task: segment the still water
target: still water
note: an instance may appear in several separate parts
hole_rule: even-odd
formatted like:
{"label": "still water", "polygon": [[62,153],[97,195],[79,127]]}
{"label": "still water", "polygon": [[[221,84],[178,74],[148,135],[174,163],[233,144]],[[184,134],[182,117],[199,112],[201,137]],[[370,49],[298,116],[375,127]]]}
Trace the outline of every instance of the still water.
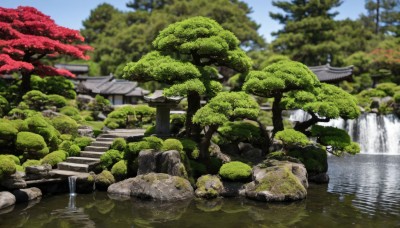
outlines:
{"label": "still water", "polygon": [[328,185],[311,185],[308,191],[308,199],[293,203],[263,203],[240,199],[219,199],[211,201],[195,200],[178,203],[165,203],[143,202],[131,199],[125,199],[109,197],[106,193],[98,192],[86,195],[82,194],[72,197],[68,195],[60,195],[47,197],[39,201],[28,204],[20,205],[0,211],[0,227],[115,227],[216,227],[220,228],[231,227],[400,227],[400,156],[376,155],[368,155],[363,154],[353,157],[345,157],[341,158],[329,157],[329,173],[331,180]]}

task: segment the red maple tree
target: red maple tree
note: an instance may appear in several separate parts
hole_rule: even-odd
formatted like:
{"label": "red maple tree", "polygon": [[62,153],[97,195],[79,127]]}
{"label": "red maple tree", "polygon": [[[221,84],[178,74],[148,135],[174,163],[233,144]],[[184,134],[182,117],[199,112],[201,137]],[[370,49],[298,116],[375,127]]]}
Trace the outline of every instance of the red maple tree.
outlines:
{"label": "red maple tree", "polygon": [[43,76],[54,76],[59,75],[71,77],[76,76],[67,70],[55,68],[46,64],[46,60],[57,57],[61,55],[65,55],[83,59],[89,59],[85,52],[93,48],[87,45],[82,45],[84,38],[80,35],[79,31],[70,29],[57,25],[51,18],[32,7],[19,6],[18,8],[14,9],[0,7],[0,73],[20,72],[22,76],[21,89],[22,94],[30,90],[30,79],[32,74]]}

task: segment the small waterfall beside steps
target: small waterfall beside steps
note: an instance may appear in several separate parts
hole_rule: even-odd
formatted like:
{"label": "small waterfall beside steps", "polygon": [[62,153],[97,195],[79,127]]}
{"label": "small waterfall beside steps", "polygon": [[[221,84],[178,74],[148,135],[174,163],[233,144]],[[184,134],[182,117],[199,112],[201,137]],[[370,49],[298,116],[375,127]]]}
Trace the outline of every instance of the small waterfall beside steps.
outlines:
{"label": "small waterfall beside steps", "polygon": [[[378,115],[374,113],[363,113],[356,119],[352,120],[334,119],[327,123],[318,123],[321,125],[335,127],[346,130],[351,137],[353,141],[358,142],[361,147],[361,153],[366,154],[383,154],[400,155],[400,119],[393,115]],[[305,112],[301,110],[291,112],[289,120],[293,122],[296,121],[305,121],[311,117]]]}

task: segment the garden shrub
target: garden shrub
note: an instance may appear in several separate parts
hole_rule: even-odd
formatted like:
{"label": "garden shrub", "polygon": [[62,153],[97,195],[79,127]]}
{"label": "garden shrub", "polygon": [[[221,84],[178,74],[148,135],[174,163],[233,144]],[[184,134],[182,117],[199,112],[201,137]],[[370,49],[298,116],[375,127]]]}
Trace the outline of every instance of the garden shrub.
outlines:
{"label": "garden shrub", "polygon": [[71,156],[80,156],[80,152],[81,150],[79,146],[74,144],[72,145],[71,145],[69,149],[67,151],[70,157]]}
{"label": "garden shrub", "polygon": [[145,130],[144,135],[145,136],[150,136],[156,133],[155,132],[156,127],[154,126],[150,126]]}
{"label": "garden shrub", "polygon": [[200,151],[199,150],[196,142],[190,139],[180,139],[180,141],[183,147],[183,150],[188,154],[189,154],[192,159],[197,159],[199,156]]}
{"label": "garden shrub", "polygon": [[62,96],[55,94],[51,94],[46,97],[48,98],[47,105],[52,106],[54,106],[58,108],[61,108],[67,105],[67,100]]}
{"label": "garden shrub", "polygon": [[18,133],[18,130],[9,122],[4,121],[0,121],[0,146],[5,147],[12,144],[16,137]]}
{"label": "garden shrub", "polygon": [[393,96],[395,92],[396,86],[397,86],[396,84],[391,82],[386,82],[388,83],[381,83],[376,85],[376,89],[385,92],[386,96]]}
{"label": "garden shrub", "polygon": [[22,165],[22,166],[24,169],[29,166],[36,166],[41,165],[41,161],[39,160],[29,159],[25,161]]}
{"label": "garden shrub", "polygon": [[70,106],[66,106],[60,109],[60,113],[70,117],[79,116],[80,114],[79,110],[77,108]]}
{"label": "garden shrub", "polygon": [[1,117],[5,116],[8,112],[10,107],[9,102],[8,103],[7,99],[0,95],[0,117]]}
{"label": "garden shrub", "polygon": [[37,110],[42,110],[48,102],[48,96],[45,94],[37,90],[32,90],[28,92],[22,97],[22,98],[24,102],[28,105],[30,109]]}
{"label": "garden shrub", "polygon": [[238,143],[239,142],[243,142],[256,143],[262,140],[262,139],[259,127],[252,123],[241,121],[237,121],[233,122],[228,122],[224,124],[220,127],[219,126],[218,131],[222,136],[222,138],[223,142],[219,142],[225,144],[226,144],[234,142]]}
{"label": "garden shrub", "polygon": [[22,130],[32,132],[40,135],[43,137],[50,149],[55,150],[58,148],[59,141],[58,136],[61,134],[40,114],[35,115],[24,120]]}
{"label": "garden shrub", "polygon": [[298,159],[304,164],[306,169],[309,174],[317,174],[325,172],[327,172],[328,168],[327,157],[327,152],[322,148],[315,147],[313,146],[308,146],[310,147],[301,148],[297,148],[288,152],[287,155]]}
{"label": "garden shrub", "polygon": [[73,144],[71,141],[65,140],[67,141],[64,141],[60,144],[58,148],[65,151],[68,151],[69,149]]}
{"label": "garden shrub", "polygon": [[15,173],[16,171],[16,166],[14,162],[11,158],[5,157],[0,157],[0,180],[1,180],[6,177]]}
{"label": "garden shrub", "polygon": [[128,162],[132,162],[133,160],[137,158],[140,151],[146,149],[150,149],[150,146],[148,142],[144,141],[139,141],[141,142],[136,142],[128,143],[124,155],[124,159],[128,160]]}
{"label": "garden shrub", "polygon": [[172,114],[170,117],[170,130],[171,134],[178,134],[181,129],[185,126],[186,116],[185,114]]}
{"label": "garden shrub", "polygon": [[81,150],[84,150],[85,147],[90,145],[94,140],[94,139],[90,137],[83,136],[81,137],[76,137],[73,142],[81,148]]}
{"label": "garden shrub", "polygon": [[399,104],[400,102],[400,92],[396,92],[393,97],[395,102]]}
{"label": "garden shrub", "polygon": [[115,163],[119,161],[123,158],[123,154],[120,151],[111,149],[112,150],[109,150],[105,153],[101,155],[100,160],[100,164],[103,169],[110,169]]}
{"label": "garden shrub", "polygon": [[344,130],[333,127],[328,127],[316,125],[314,125],[311,129],[311,133],[313,137],[317,137],[317,142],[325,146],[329,145],[333,147],[338,149],[342,149],[347,146],[351,144],[351,139],[347,132]]}
{"label": "garden shrub", "polygon": [[238,161],[234,161],[232,162],[226,163],[222,165],[219,171],[219,174],[223,179],[233,181],[241,181],[248,180],[250,177],[252,168],[248,165],[244,163]]}
{"label": "garden shrub", "polygon": [[24,156],[27,158],[35,158],[39,159],[43,157],[49,153],[49,149],[46,144],[46,143],[41,135],[30,132],[19,132],[17,135],[16,145],[16,149],[21,151],[25,153]]}
{"label": "garden shrub", "polygon": [[361,149],[359,144],[354,142],[351,142],[351,143],[343,148],[343,151],[348,153],[354,155],[358,153],[360,153]]}
{"label": "garden shrub", "polygon": [[96,187],[96,189],[103,190],[107,190],[108,186],[109,186],[114,183],[115,183],[115,179],[111,172],[106,170],[103,170],[100,174],[96,175],[95,181]]}
{"label": "garden shrub", "polygon": [[175,139],[166,139],[163,144],[162,149],[162,151],[175,150],[179,151],[180,152],[184,151],[183,150],[183,146],[181,142],[179,140]]}
{"label": "garden shrub", "polygon": [[110,148],[115,150],[122,151],[120,152],[124,151],[127,145],[125,139],[123,138],[117,138],[115,139],[114,139],[112,143]]}
{"label": "garden shrub", "polygon": [[8,116],[13,119],[19,119],[23,120],[38,114],[35,110],[25,109],[15,108],[10,111],[9,110]]}
{"label": "garden shrub", "polygon": [[57,150],[59,151],[55,151],[48,154],[41,160],[41,164],[48,164],[54,167],[59,163],[65,160],[66,160],[67,156],[67,152],[62,150]]}
{"label": "garden shrub", "polygon": [[129,105],[117,109],[108,114],[107,118],[104,122],[106,126],[113,129],[118,128],[127,128],[140,127],[146,123],[150,123],[155,115],[155,109],[145,105],[139,105],[135,106]]}
{"label": "garden shrub", "polygon": [[0,159],[4,158],[11,159],[14,163],[16,165],[20,165],[20,161],[18,157],[14,155],[10,154],[2,154],[1,156],[0,154]]}
{"label": "garden shrub", "polygon": [[71,141],[73,138],[73,136],[69,134],[61,134],[59,138],[63,141]]}
{"label": "garden shrub", "polygon": [[307,136],[300,132],[292,129],[285,129],[285,130],[277,132],[274,139],[281,140],[284,146],[285,147],[289,147],[297,145],[301,146],[305,146],[310,143],[309,142]]}
{"label": "garden shrub", "polygon": [[71,81],[64,77],[60,76],[52,76],[40,78],[39,76],[32,76],[31,79],[31,85],[33,90],[39,90],[44,93],[47,94],[57,94],[69,99],[75,99],[76,95],[75,91],[74,90],[74,85]]}
{"label": "garden shrub", "polygon": [[65,134],[76,135],[78,131],[78,126],[77,122],[68,116],[62,115],[61,115],[52,119],[52,123],[55,128],[62,134]]}
{"label": "garden shrub", "polygon": [[147,142],[149,146],[150,149],[153,149],[157,151],[161,150],[161,149],[163,146],[164,141],[161,139],[155,136],[151,136],[143,138],[143,141]]}
{"label": "garden shrub", "polygon": [[111,172],[113,175],[117,180],[121,180],[125,178],[127,175],[127,168],[126,161],[122,160],[120,160],[120,161],[114,164],[111,169]]}

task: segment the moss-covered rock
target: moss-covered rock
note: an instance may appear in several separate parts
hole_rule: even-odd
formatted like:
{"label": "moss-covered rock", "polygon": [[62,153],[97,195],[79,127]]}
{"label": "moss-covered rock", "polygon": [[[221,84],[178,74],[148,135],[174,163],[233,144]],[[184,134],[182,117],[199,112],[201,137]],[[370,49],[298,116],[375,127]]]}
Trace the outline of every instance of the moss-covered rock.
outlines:
{"label": "moss-covered rock", "polygon": [[252,172],[253,174],[253,181],[245,185],[244,190],[244,195],[248,198],[256,200],[269,202],[272,201],[292,201],[306,198],[307,194],[306,188],[308,187],[307,176],[307,172],[305,168],[302,164],[285,161],[267,160],[262,163],[254,167]]}
{"label": "moss-covered rock", "polygon": [[192,198],[194,194],[193,193],[193,189],[189,181],[183,178],[176,176],[171,176],[167,174],[161,173],[151,173],[144,175],[139,175],[134,178],[127,179],[123,181],[111,185],[108,189],[109,194],[125,195],[132,196],[137,198],[150,200],[171,201],[178,201]]}
{"label": "moss-covered rock", "polygon": [[147,149],[152,149],[156,151],[162,150],[160,149],[163,147],[164,141],[161,139],[155,136],[148,136],[150,137],[146,137],[142,139],[149,144],[149,148]]}
{"label": "moss-covered rock", "polygon": [[0,154],[0,159],[5,158],[11,159],[15,164],[16,165],[22,165],[20,164],[20,160],[17,156],[10,154],[2,154],[1,156]]}
{"label": "moss-covered rock", "polygon": [[49,149],[46,144],[46,143],[41,135],[29,132],[19,132],[17,135],[16,145],[16,149],[23,152],[24,153],[24,157],[30,159],[39,159],[43,157],[49,153]]}
{"label": "moss-covered rock", "polygon": [[66,160],[67,156],[67,152],[62,150],[60,150],[52,152],[47,155],[41,160],[41,164],[48,164],[54,167],[59,163],[65,160]]}
{"label": "moss-covered rock", "polygon": [[37,160],[29,159],[25,161],[22,165],[22,166],[24,169],[29,166],[34,166],[41,165],[41,161],[39,160]]}
{"label": "moss-covered rock", "polygon": [[117,181],[119,181],[125,179],[127,176],[127,168],[126,161],[122,160],[120,160],[120,161],[114,164],[111,169],[111,172]]}
{"label": "moss-covered rock", "polygon": [[18,133],[18,131],[16,127],[10,122],[2,121],[0,121],[0,145],[4,146],[8,145],[14,141]]}
{"label": "moss-covered rock", "polygon": [[96,189],[103,191],[106,191],[109,186],[114,183],[115,183],[115,181],[114,177],[110,171],[104,170],[100,173],[101,174],[96,175],[95,181]]}
{"label": "moss-covered rock", "polygon": [[38,134],[42,136],[45,141],[47,145],[51,150],[55,150],[57,149],[60,142],[58,138],[61,134],[49,123],[50,121],[42,116],[41,114],[37,114],[24,120],[22,128],[23,131],[26,131]]}
{"label": "moss-covered rock", "polygon": [[210,175],[205,175],[198,178],[196,184],[197,190],[196,188],[195,194],[197,197],[210,199],[218,197],[220,194],[224,189],[223,185],[221,181],[218,176]]}
{"label": "moss-covered rock", "polygon": [[61,115],[52,119],[52,124],[60,133],[65,134],[76,135],[78,131],[78,125],[76,121],[70,117],[65,115]]}
{"label": "moss-covered rock", "polygon": [[183,146],[181,142],[179,140],[175,139],[166,139],[163,144],[162,149],[162,151],[177,150],[177,151],[182,152],[183,150]]}
{"label": "moss-covered rock", "polygon": [[74,144],[72,145],[71,145],[69,149],[67,151],[68,155],[71,156],[80,156],[80,152],[81,150],[79,146]]}
{"label": "moss-covered rock", "polygon": [[58,108],[61,108],[67,105],[67,100],[62,96],[55,94],[51,94],[47,96],[48,102],[47,100],[47,105],[54,106]]}
{"label": "moss-covered rock", "polygon": [[233,181],[246,181],[250,179],[251,173],[252,168],[248,165],[244,163],[238,161],[234,161],[222,165],[219,171],[219,174],[223,179]]}

